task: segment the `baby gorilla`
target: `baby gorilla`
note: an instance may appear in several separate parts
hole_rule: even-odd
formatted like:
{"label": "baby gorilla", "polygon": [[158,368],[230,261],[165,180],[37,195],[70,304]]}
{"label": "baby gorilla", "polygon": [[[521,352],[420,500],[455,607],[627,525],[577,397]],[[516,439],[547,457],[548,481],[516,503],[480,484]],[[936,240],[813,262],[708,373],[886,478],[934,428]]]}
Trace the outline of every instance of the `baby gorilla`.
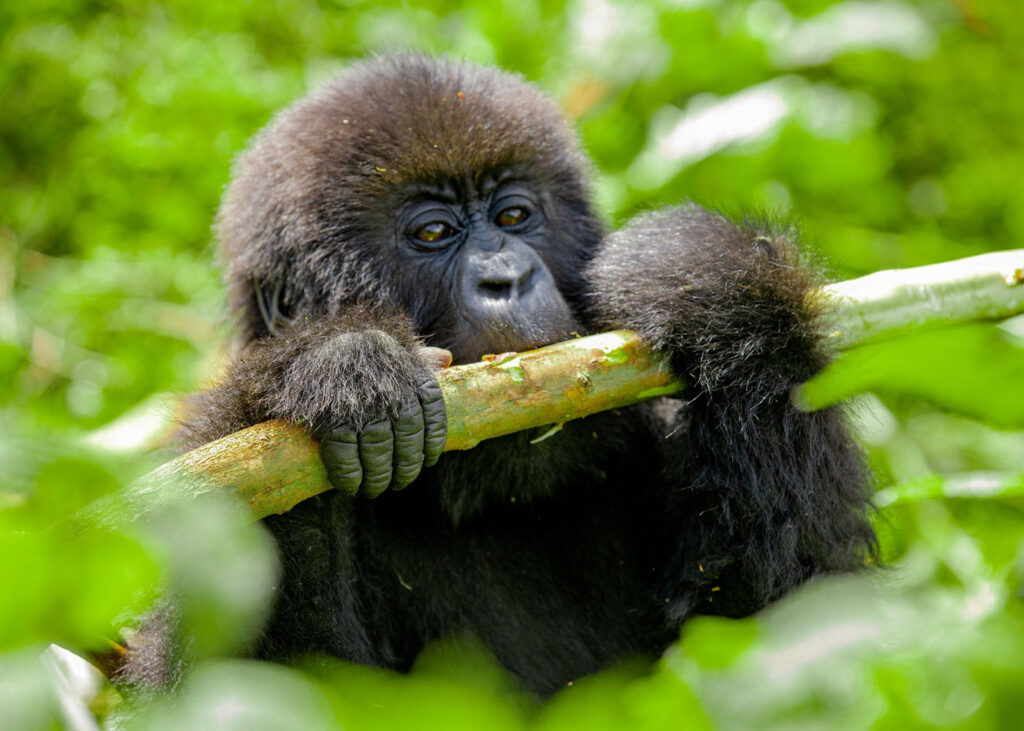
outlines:
{"label": "baby gorilla", "polygon": [[[790,391],[826,364],[811,276],[802,266],[790,232],[734,223],[692,205],[650,213],[606,238],[587,198],[587,161],[554,103],[514,75],[446,60],[402,55],[358,64],[275,118],[240,159],[218,220],[233,308],[241,323],[240,349],[223,384],[195,399],[183,435],[192,446],[274,416],[292,420],[318,436],[331,481],[338,488],[264,521],[278,542],[284,571],[271,617],[254,654],[279,660],[313,652],[404,671],[427,641],[452,634],[474,633],[530,688],[544,694],[622,657],[659,654],[695,612],[736,616],[753,612],[815,574],[858,568],[874,549],[866,514],[867,473],[838,410],[804,413],[791,405]],[[440,454],[445,438],[444,410],[432,368],[477,360],[482,354],[517,351],[609,328],[632,328],[662,351],[689,386],[684,398],[605,413],[574,422],[542,442],[531,431],[485,442],[471,451]],[[127,672],[142,677],[151,658],[143,646],[133,651]]]}

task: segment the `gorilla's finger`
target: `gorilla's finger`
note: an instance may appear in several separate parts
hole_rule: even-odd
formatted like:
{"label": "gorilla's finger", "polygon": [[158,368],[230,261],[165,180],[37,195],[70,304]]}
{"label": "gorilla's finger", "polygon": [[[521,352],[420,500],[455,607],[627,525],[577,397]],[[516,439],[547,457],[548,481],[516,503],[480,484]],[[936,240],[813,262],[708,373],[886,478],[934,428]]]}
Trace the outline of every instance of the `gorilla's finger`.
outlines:
{"label": "gorilla's finger", "polygon": [[420,347],[416,349],[416,355],[428,366],[435,369],[443,369],[449,367],[453,359],[452,352],[444,348],[432,347]]}
{"label": "gorilla's finger", "polygon": [[362,463],[360,459],[358,439],[354,429],[346,428],[331,431],[323,437],[320,443],[321,458],[327,471],[328,478],[332,486],[350,495],[357,494],[363,475]]}
{"label": "gorilla's finger", "polygon": [[411,399],[403,403],[397,418],[394,422],[394,467],[392,488],[402,489],[412,482],[418,475],[423,464],[424,456],[424,418],[422,409],[417,399]]}
{"label": "gorilla's finger", "polygon": [[391,481],[394,444],[394,437],[390,420],[385,419],[366,425],[359,435],[359,454],[363,470],[363,480],[361,492],[368,497],[376,497],[386,489]]}
{"label": "gorilla's finger", "polygon": [[425,433],[424,440],[424,456],[426,465],[431,466],[435,464],[442,453],[447,437],[447,419],[445,405],[440,387],[435,380],[431,379],[420,386],[420,402],[422,406]]}

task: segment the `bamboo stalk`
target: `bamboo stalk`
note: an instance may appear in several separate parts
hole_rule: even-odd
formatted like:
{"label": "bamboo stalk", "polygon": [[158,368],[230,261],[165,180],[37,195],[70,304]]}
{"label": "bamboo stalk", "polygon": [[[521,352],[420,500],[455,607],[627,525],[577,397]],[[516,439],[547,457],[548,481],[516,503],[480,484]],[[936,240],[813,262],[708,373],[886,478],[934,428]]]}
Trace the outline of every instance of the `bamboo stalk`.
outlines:
{"label": "bamboo stalk", "polygon": [[[513,356],[447,369],[438,373],[448,415],[448,439],[445,451],[468,449],[483,440],[530,428],[559,423],[681,391],[683,386],[668,369],[660,355],[651,351],[630,331],[613,331],[557,344]],[[828,336],[836,347],[847,347],[917,328],[972,320],[1002,318],[1024,312],[1024,248],[911,269],[886,271],[826,286],[822,291],[832,303]],[[132,484],[123,497],[137,514],[151,508],[169,489],[190,494],[231,491],[247,502],[257,518],[289,510],[295,504],[330,488],[315,440],[297,426],[281,421],[269,421],[233,434],[177,457]]]}

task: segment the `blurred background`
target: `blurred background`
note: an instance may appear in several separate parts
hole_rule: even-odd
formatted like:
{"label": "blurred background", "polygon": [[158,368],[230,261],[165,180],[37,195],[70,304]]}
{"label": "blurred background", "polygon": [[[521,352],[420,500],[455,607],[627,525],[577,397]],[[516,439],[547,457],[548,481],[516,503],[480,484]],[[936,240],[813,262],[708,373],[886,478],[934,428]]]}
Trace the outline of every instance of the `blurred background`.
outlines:
{"label": "blurred background", "polygon": [[[152,446],[178,397],[213,379],[229,334],[211,224],[234,157],[273,113],[357,57],[405,47],[445,53],[519,72],[551,93],[574,120],[594,164],[594,194],[610,226],[651,205],[689,198],[733,212],[764,211],[796,218],[837,279],[1024,246],[1024,19],[1018,0],[756,0],[388,2],[285,0],[270,2],[6,1],[0,9],[0,554],[0,707],[16,727],[181,726],[281,727],[596,728],[860,728],[867,727],[1004,728],[1024,717],[1024,318],[918,334],[848,352],[814,384],[820,403],[853,396],[853,415],[878,477],[878,524],[887,568],[872,575],[817,582],[751,620],[694,620],[664,660],[631,664],[579,682],[546,704],[525,697],[471,640],[432,647],[407,679],[343,664],[298,669],[223,659],[252,636],[276,572],[272,546],[233,504],[173,505],[153,524],[82,533],[46,527],[167,458]],[[40,653],[52,642],[80,651],[102,650],[155,595],[157,585],[179,592],[202,659],[175,704],[162,697],[131,713],[117,694]]]}

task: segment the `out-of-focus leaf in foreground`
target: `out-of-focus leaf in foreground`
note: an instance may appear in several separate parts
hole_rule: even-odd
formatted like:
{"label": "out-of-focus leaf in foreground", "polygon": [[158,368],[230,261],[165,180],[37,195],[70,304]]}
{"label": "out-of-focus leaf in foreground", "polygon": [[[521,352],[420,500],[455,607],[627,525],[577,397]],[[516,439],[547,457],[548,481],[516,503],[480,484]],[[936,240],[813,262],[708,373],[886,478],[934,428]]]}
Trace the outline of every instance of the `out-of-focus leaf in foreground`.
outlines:
{"label": "out-of-focus leaf in foreground", "polygon": [[1024,428],[1024,340],[992,325],[975,324],[967,326],[906,335],[899,338],[857,348],[844,353],[828,368],[803,387],[802,395],[814,409],[829,405],[867,391],[908,394],[924,398],[939,406],[1001,426]]}

